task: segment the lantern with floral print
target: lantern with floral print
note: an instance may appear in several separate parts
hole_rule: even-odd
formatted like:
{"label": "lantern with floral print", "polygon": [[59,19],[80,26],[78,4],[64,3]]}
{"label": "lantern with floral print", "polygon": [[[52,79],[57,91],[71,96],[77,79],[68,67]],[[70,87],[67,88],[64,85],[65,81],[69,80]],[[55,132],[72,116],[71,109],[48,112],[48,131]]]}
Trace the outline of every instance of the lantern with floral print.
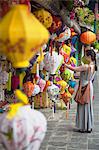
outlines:
{"label": "lantern with floral print", "polygon": [[16,5],[12,7],[12,8],[3,18],[0,23],[0,53],[2,49],[2,51],[12,63],[13,67],[16,68],[25,68],[29,66],[29,62],[32,57],[38,52],[40,47],[48,41],[49,35],[48,31],[46,29],[35,17],[35,16],[28,11],[28,7],[25,5]]}
{"label": "lantern with floral print", "polygon": [[47,11],[43,9],[39,10],[38,10],[34,12],[34,14],[41,23],[47,28],[51,27],[53,19],[52,18],[51,14]]}
{"label": "lantern with floral print", "polygon": [[30,81],[29,81],[25,83],[24,84],[23,86],[25,94],[29,97],[31,97],[34,89],[34,86],[32,82]]}
{"label": "lantern with floral print", "polygon": [[70,27],[69,29],[66,25],[63,29],[63,31],[60,31],[62,32],[58,35],[60,36],[57,36],[55,40],[59,42],[63,42],[69,39],[71,35],[71,32]]}

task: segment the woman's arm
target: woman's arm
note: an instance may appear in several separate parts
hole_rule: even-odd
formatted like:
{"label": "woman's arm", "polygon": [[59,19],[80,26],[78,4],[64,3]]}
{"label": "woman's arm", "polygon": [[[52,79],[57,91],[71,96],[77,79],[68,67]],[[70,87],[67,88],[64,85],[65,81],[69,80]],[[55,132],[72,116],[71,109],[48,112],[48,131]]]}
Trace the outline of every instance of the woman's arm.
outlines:
{"label": "woman's arm", "polygon": [[78,72],[85,71],[87,70],[89,66],[87,65],[80,66],[76,67],[68,66],[70,65],[65,64],[66,68],[70,69],[70,70]]}

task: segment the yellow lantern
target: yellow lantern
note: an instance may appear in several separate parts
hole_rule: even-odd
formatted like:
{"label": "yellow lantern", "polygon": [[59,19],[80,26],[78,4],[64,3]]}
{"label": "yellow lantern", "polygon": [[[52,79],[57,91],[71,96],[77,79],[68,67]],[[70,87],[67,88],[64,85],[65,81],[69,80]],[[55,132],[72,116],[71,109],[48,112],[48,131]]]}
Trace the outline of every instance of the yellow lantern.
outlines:
{"label": "yellow lantern", "polygon": [[61,86],[61,93],[60,91],[61,94],[64,93],[64,92],[66,88],[67,84],[64,80],[61,80],[56,83]]}
{"label": "yellow lantern", "polygon": [[70,56],[70,63],[76,65],[77,61],[75,57],[74,59],[73,55],[71,58]]}
{"label": "yellow lantern", "polygon": [[53,20],[53,19],[50,13],[47,11],[43,9],[42,9],[35,11],[34,14],[37,18],[46,28],[50,28],[52,24]]}
{"label": "yellow lantern", "polygon": [[63,46],[63,51],[67,52],[65,53],[68,54],[70,57],[71,48],[65,44]]}
{"label": "yellow lantern", "polygon": [[[48,41],[49,35],[49,34],[45,27],[36,19],[34,15],[33,15],[28,11],[28,7],[25,5],[15,5],[17,6],[13,6],[11,10],[5,16],[1,21],[0,24],[0,47],[3,51],[3,52],[12,63],[14,68],[21,68],[28,67],[29,65],[29,61],[38,51],[40,47]],[[1,49],[0,51],[1,53]]]}

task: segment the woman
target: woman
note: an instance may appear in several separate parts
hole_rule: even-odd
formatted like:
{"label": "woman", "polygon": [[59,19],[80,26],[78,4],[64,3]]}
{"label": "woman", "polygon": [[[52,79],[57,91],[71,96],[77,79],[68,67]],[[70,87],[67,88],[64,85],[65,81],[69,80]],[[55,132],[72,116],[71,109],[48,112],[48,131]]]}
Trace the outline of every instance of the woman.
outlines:
{"label": "woman", "polygon": [[[84,66],[74,67],[70,66],[66,64],[66,67],[71,70],[80,72],[80,82],[82,83],[82,87],[85,87],[88,83],[90,77],[90,102],[87,104],[81,105],[83,104],[77,103],[77,109],[76,122],[76,126],[79,130],[81,132],[86,132],[91,133],[93,125],[93,106],[92,102],[93,98],[93,86],[92,81],[94,77],[95,71],[97,71],[96,60],[96,55],[94,51],[92,50],[87,50],[85,55],[85,59],[88,60],[86,61],[90,63],[86,64],[82,65]],[[90,74],[89,71],[89,67],[90,69]]]}

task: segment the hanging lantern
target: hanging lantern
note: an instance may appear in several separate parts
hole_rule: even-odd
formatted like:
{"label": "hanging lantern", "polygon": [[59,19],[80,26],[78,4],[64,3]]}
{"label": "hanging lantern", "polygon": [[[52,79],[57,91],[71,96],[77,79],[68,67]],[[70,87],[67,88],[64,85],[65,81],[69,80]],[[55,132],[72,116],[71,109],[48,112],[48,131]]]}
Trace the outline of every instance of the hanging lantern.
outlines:
{"label": "hanging lantern", "polygon": [[58,38],[57,36],[55,40],[59,42],[63,42],[69,39],[71,35],[71,31],[70,28],[66,27],[64,27],[65,30],[59,34]]}
{"label": "hanging lantern", "polygon": [[45,55],[44,60],[44,69],[50,73],[51,74],[56,74],[57,70],[58,71],[62,64],[64,60],[62,55],[60,53],[58,56],[58,53],[54,51],[52,51],[52,57],[50,53],[51,52],[47,52]]}
{"label": "hanging lantern", "polygon": [[65,44],[63,46],[63,51],[67,53],[66,54],[70,56],[71,48],[72,47],[70,47]]}
{"label": "hanging lantern", "polygon": [[85,44],[91,44],[96,41],[96,34],[94,34],[94,33],[90,31],[85,31],[87,32],[82,33],[80,37],[80,41]]}
{"label": "hanging lantern", "polygon": [[53,19],[52,18],[51,14],[47,11],[43,9],[39,10],[38,10],[34,12],[34,14],[41,23],[47,28],[51,27]]}
{"label": "hanging lantern", "polygon": [[48,41],[49,35],[48,31],[42,25],[28,10],[28,7],[25,5],[15,5],[17,6],[13,6],[12,8],[2,20],[1,19],[0,26],[0,51],[1,53],[1,48],[3,52],[12,63],[13,67],[18,68],[24,68],[29,66],[29,60],[36,54],[40,47]]}
{"label": "hanging lantern", "polygon": [[51,33],[53,33],[60,29],[62,25],[62,22],[59,17],[57,17],[53,15],[53,17],[52,15],[53,20],[51,27],[48,29]]}
{"label": "hanging lantern", "polygon": [[71,77],[71,73],[70,70],[66,69],[61,75],[62,79],[67,82],[69,81]]}
{"label": "hanging lantern", "polygon": [[25,83],[24,84],[23,86],[25,94],[29,97],[31,97],[34,89],[34,86],[32,82],[30,81],[29,81]]}
{"label": "hanging lantern", "polygon": [[67,52],[65,52],[61,49],[60,53],[64,58],[64,62],[68,63],[70,58],[68,54],[65,53]]}
{"label": "hanging lantern", "polygon": [[66,88],[67,84],[64,80],[61,80],[57,82],[57,85],[60,85],[60,92],[61,94],[64,93]]}
{"label": "hanging lantern", "polygon": [[72,57],[70,57],[70,62],[71,66],[75,67],[77,62],[76,57],[75,59],[72,55]]}

